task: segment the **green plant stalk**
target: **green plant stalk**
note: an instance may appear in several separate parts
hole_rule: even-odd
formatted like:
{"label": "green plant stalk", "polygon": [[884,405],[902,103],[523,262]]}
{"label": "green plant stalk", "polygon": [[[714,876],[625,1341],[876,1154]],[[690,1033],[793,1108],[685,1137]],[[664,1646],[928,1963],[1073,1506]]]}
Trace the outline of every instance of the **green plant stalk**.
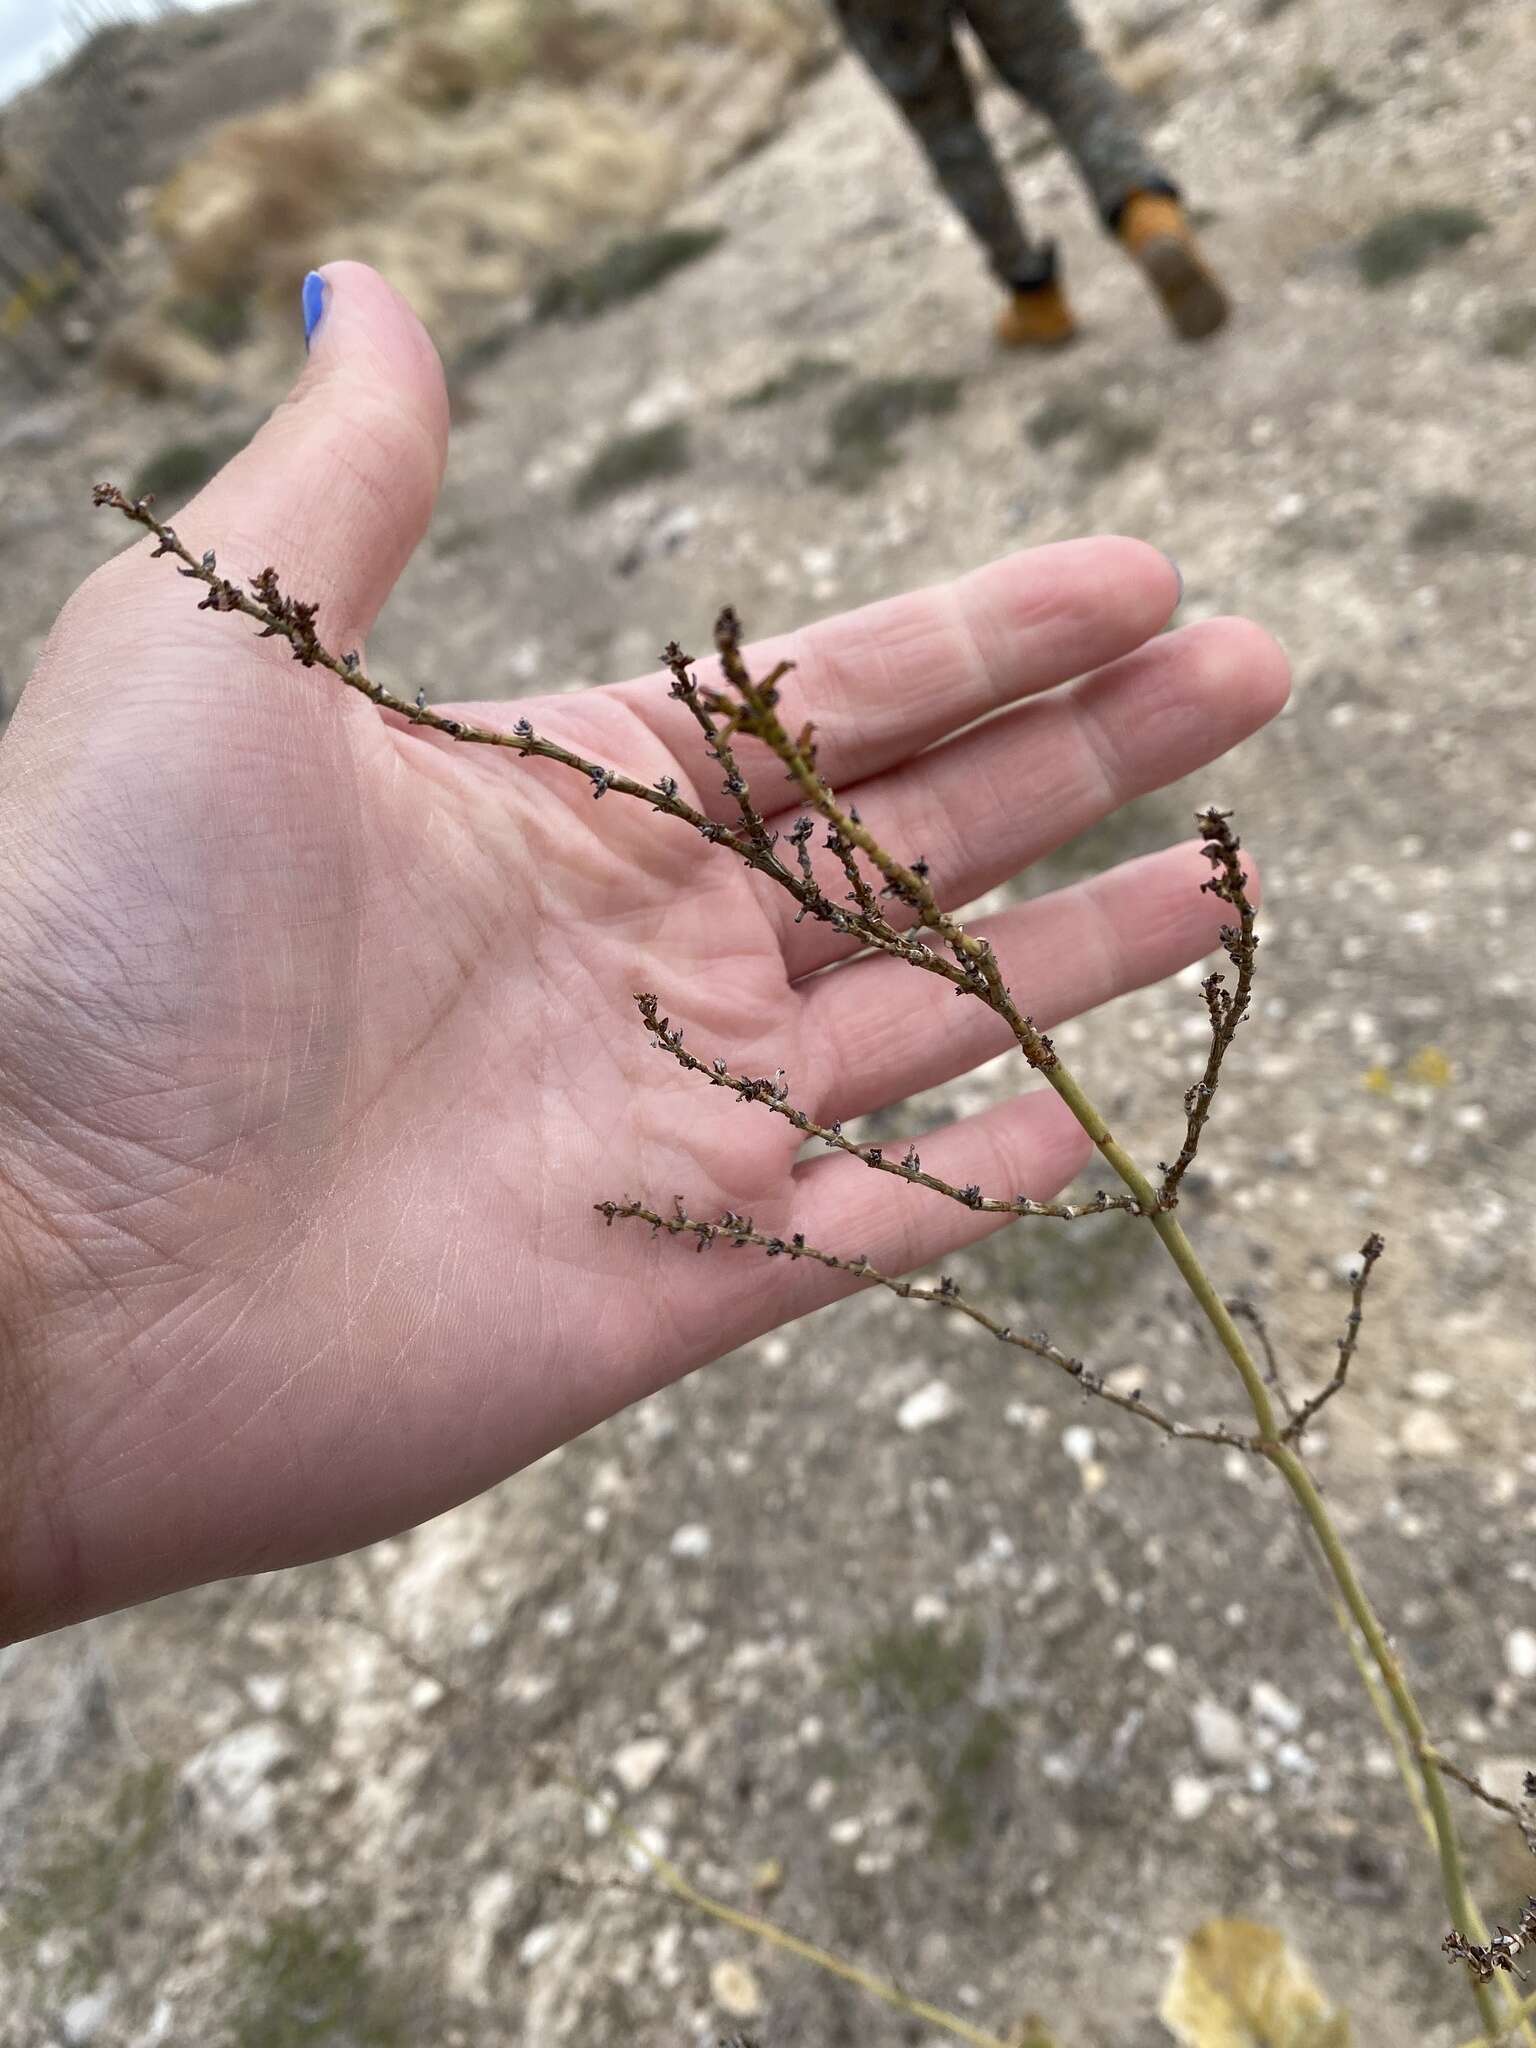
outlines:
{"label": "green plant stalk", "polygon": [[[1513,2015],[1509,2025],[1493,2038],[1496,2043],[1506,2041],[1512,2037],[1516,2025],[1523,2023],[1528,2029],[1531,2015],[1536,2015],[1536,1993],[1521,1999],[1514,1994],[1512,1987],[1508,1987],[1514,2006]],[[1459,2048],[1486,2048],[1486,2038],[1461,2043]]]}
{"label": "green plant stalk", "polygon": [[[1431,1851],[1438,1850],[1433,1818],[1427,1802],[1419,1769],[1396,1717],[1396,1713],[1348,1612],[1331,1582],[1325,1587],[1330,1607],[1389,1746],[1403,1786],[1416,1813]],[[1319,1559],[1320,1574],[1328,1569]]]}
{"label": "green plant stalk", "polygon": [[[1256,1450],[1279,1471],[1318,1541],[1329,1571],[1382,1679],[1422,1781],[1435,1839],[1444,1898],[1453,1923],[1473,1940],[1487,1940],[1483,1921],[1468,1891],[1464,1865],[1442,1775],[1435,1762],[1425,1723],[1401,1667],[1307,1467],[1292,1447],[1282,1442],[1276,1415],[1260,1370],[1176,1216],[1161,1205],[1150,1181],[1116,1139],[1074,1076],[1058,1061],[1043,1072],[1108,1164],[1137,1199],[1241,1379],[1259,1429]],[[1471,1988],[1487,2042],[1500,2039],[1500,2023],[1490,1987],[1473,1981]]]}
{"label": "green plant stalk", "polygon": [[[1426,1799],[1420,1768],[1403,1735],[1391,1703],[1346,1608],[1331,1585],[1328,1589],[1330,1606],[1392,1751],[1403,1783],[1432,1850],[1439,1850],[1434,1821]],[[1507,1977],[1501,1975],[1495,1982],[1507,2008],[1499,2040],[1510,2039],[1516,2031],[1529,2048],[1536,2048],[1536,2024],[1528,2015],[1533,2001],[1522,2001]],[[1468,1899],[1474,1918],[1466,1932],[1481,1945],[1488,1941],[1487,1929],[1473,1901]]]}

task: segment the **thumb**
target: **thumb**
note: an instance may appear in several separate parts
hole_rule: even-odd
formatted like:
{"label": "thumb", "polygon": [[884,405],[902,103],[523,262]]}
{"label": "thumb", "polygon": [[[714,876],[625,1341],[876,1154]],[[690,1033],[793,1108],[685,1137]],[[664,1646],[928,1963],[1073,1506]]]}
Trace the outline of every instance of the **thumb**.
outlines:
{"label": "thumb", "polygon": [[272,564],[288,592],[319,605],[320,636],[339,652],[363,639],[426,529],[441,482],[448,434],[448,409],[441,364],[425,329],[402,297],[373,270],[355,262],[335,262],[305,280],[302,309],[308,334],[308,359],[296,385],[250,443],[177,515],[177,531],[195,554],[214,547],[224,573],[243,579]]}

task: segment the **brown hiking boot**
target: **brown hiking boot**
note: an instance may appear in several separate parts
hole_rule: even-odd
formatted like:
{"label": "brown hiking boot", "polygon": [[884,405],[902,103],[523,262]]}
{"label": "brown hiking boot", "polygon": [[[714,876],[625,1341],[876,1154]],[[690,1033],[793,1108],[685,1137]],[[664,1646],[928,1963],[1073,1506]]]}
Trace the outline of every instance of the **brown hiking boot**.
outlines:
{"label": "brown hiking boot", "polygon": [[1009,348],[1047,348],[1060,346],[1070,341],[1076,333],[1076,324],[1058,281],[1053,277],[1043,283],[1014,289],[1000,315],[995,329],[999,344]]}
{"label": "brown hiking boot", "polygon": [[1123,246],[1151,282],[1176,333],[1185,340],[1205,339],[1223,326],[1230,314],[1230,302],[1202,255],[1179,201],[1161,193],[1137,192],[1125,203],[1115,230]]}

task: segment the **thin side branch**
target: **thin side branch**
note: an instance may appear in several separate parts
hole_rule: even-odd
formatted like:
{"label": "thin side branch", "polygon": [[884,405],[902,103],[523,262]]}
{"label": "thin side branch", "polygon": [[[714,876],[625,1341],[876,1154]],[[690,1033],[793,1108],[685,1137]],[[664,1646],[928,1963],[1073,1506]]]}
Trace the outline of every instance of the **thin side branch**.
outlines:
{"label": "thin side branch", "polygon": [[729,1926],[765,1942],[857,1987],[868,1995],[975,2048],[1008,2048],[1008,2042],[951,2012],[912,1995],[893,1982],[867,1970],[835,1952],[819,1947],[758,1916],[711,1897],[693,1885],[676,1865],[656,1852],[641,1833],[615,1818],[613,1829],[649,1867],[659,1884],[681,1902]]}
{"label": "thin side branch", "polygon": [[1143,1420],[1171,1439],[1217,1444],[1259,1455],[1258,1442],[1221,1425],[1201,1429],[1172,1420],[1145,1401],[1139,1391],[1120,1393],[1078,1359],[1053,1344],[1045,1332],[1024,1333],[1002,1323],[963,1295],[954,1279],[942,1275],[935,1286],[886,1275],[862,1255],[847,1258],[810,1245],[799,1232],[786,1237],[757,1231],[751,1218],[728,1211],[713,1222],[689,1216],[679,1196],[672,1215],[664,1215],[637,1201],[604,1201],[594,1206],[610,1225],[617,1220],[638,1220],[659,1232],[693,1238],[698,1253],[722,1243],[736,1249],[755,1247],[771,1258],[808,1259],[828,1269],[883,1288],[902,1299],[921,1302],[965,1316],[1000,1341],[1055,1366],[1082,1389]]}
{"label": "thin side branch", "polygon": [[1233,1316],[1245,1322],[1253,1329],[1265,1361],[1263,1382],[1277,1397],[1288,1418],[1294,1414],[1294,1408],[1284,1382],[1277,1353],[1266,1320],[1258,1306],[1250,1297],[1230,1299],[1226,1305]]}
{"label": "thin side branch", "polygon": [[978,1213],[1074,1220],[1113,1212],[1142,1213],[1133,1197],[1100,1191],[1091,1202],[1080,1204],[1039,1202],[1020,1194],[1011,1198],[984,1197],[978,1185],[956,1186],[922,1169],[920,1155],[913,1145],[899,1158],[888,1156],[883,1145],[858,1143],[845,1136],[841,1124],[823,1125],[788,1101],[788,1084],[781,1070],[770,1078],[733,1075],[722,1056],[706,1061],[686,1050],[683,1031],[660,1013],[659,999],[653,993],[640,993],[634,998],[653,1043],[686,1070],[703,1076],[711,1086],[727,1089],[744,1102],[762,1105],[805,1135],[851,1156],[872,1170],[887,1173],[945,1196]]}
{"label": "thin side branch", "polygon": [[1323,1407],[1342,1390],[1354,1355],[1363,1321],[1364,1299],[1375,1266],[1385,1250],[1384,1238],[1374,1232],[1360,1249],[1361,1264],[1352,1279],[1352,1301],[1344,1336],[1338,1341],[1338,1359],[1331,1379],[1292,1416],[1281,1435],[1282,1442],[1292,1443],[1298,1440]]}
{"label": "thin side branch", "polygon": [[1224,1060],[1239,1027],[1249,1011],[1257,945],[1254,907],[1247,893],[1248,877],[1240,862],[1241,842],[1228,823],[1229,814],[1213,807],[1199,814],[1196,821],[1205,841],[1202,850],[1214,871],[1201,888],[1231,906],[1238,922],[1220,929],[1220,943],[1236,972],[1235,986],[1228,991],[1223,974],[1213,973],[1200,984],[1211,1025],[1211,1044],[1203,1076],[1185,1095],[1186,1131],[1178,1157],[1164,1172],[1159,1198],[1166,1208],[1178,1201],[1180,1184],[1195,1158],[1219,1085]]}
{"label": "thin side branch", "polygon": [[1526,1804],[1522,1805],[1497,1795],[1472,1773],[1458,1765],[1433,1745],[1427,1747],[1427,1755],[1440,1771],[1485,1806],[1512,1820],[1519,1829],[1527,1847],[1536,1855],[1536,1819],[1530,1802],[1536,1799],[1536,1774],[1526,1773]]}

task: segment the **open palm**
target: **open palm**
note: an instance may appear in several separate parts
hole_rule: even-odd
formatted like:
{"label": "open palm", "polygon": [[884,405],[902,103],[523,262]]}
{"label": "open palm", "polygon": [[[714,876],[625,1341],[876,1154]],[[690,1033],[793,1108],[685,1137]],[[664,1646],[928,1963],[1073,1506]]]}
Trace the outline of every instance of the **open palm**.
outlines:
{"label": "open palm", "polygon": [[[11,887],[0,909],[0,1226],[9,1344],[0,1398],[10,1451],[10,1580],[0,1585],[0,1620],[17,1633],[206,1577],[293,1562],[369,1540],[452,1504],[688,1369],[845,1291],[845,1275],[740,1256],[698,1258],[593,1213],[605,1196],[751,1211],[762,1224],[905,1270],[996,1224],[833,1154],[801,1162],[791,1129],[682,1073],[647,1043],[632,998],[653,989],[695,1047],[752,1074],[786,1068],[797,1104],[827,1122],[893,1103],[1004,1049],[998,1019],[938,981],[877,958],[837,966],[836,939],[723,850],[554,764],[458,746],[389,717],[230,618],[205,617],[145,544],[107,564],[67,606],[0,752],[0,829]],[[1097,540],[1046,548],[799,634],[762,652],[794,657],[785,721],[816,720],[822,769],[889,846],[926,860],[944,902],[959,906],[1133,796],[1215,757],[1276,711],[1285,665],[1263,634],[1231,620],[1160,636],[1178,589],[1165,558],[1137,541]],[[276,563],[288,588],[316,598],[329,645],[358,643],[425,527],[440,470],[446,417],[435,356],[407,310],[370,271],[336,264],[315,352],[294,397],[177,523],[234,574]],[[1044,1026],[1199,957],[1218,922],[1194,848],[1174,849],[982,923],[1022,1004]],[[524,717],[572,749],[729,816],[694,723],[655,678],[516,706],[473,706],[482,724]],[[925,1165],[993,1192],[1049,1195],[1083,1164],[1085,1141],[1047,1090],[923,1140]],[[769,822],[788,792],[777,764],[746,756]]]}

